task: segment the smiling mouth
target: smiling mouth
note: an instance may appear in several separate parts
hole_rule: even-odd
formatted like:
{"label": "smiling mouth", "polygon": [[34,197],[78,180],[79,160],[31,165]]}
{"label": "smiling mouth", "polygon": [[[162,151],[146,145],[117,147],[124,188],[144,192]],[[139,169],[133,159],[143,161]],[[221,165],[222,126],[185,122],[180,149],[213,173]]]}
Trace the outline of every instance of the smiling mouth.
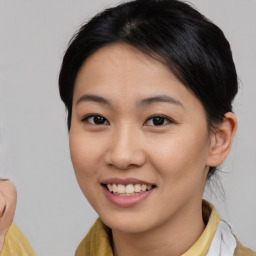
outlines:
{"label": "smiling mouth", "polygon": [[128,185],[120,184],[101,184],[106,188],[113,194],[119,196],[132,196],[144,193],[145,192],[153,189],[157,186],[153,185],[141,184],[126,184]]}

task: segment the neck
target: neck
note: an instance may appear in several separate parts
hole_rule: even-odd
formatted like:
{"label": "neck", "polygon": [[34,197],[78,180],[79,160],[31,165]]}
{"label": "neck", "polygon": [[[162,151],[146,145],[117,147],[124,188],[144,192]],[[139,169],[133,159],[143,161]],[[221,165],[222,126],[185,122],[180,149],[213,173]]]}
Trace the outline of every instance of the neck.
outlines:
{"label": "neck", "polygon": [[201,234],[205,227],[202,215],[202,208],[201,204],[195,209],[183,209],[169,220],[156,228],[139,233],[128,233],[112,230],[113,240],[113,248],[115,256],[126,256],[131,255],[135,256],[144,254],[148,256],[154,255],[169,256],[178,256],[184,253],[194,244]]}

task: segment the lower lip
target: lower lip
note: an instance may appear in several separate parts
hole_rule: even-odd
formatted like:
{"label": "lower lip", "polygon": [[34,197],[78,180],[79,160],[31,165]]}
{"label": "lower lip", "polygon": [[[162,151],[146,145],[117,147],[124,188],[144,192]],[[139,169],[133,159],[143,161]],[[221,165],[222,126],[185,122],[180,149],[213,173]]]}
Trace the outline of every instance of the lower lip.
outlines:
{"label": "lower lip", "polygon": [[110,202],[117,206],[122,207],[129,207],[135,205],[139,203],[145,199],[152,193],[154,189],[149,190],[136,195],[130,196],[119,196],[111,193],[106,187],[102,186],[104,194]]}

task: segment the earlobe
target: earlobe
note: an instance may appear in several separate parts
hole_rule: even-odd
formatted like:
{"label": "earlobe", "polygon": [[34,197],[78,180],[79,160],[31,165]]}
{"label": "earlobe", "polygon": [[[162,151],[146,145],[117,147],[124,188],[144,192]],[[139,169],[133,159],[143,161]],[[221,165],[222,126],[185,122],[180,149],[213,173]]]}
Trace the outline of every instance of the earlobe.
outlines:
{"label": "earlobe", "polygon": [[211,137],[211,143],[210,147],[209,154],[206,165],[210,167],[213,167],[221,165],[227,157],[230,150],[237,127],[237,120],[235,114],[231,112],[227,112],[225,115],[223,122],[219,125]]}

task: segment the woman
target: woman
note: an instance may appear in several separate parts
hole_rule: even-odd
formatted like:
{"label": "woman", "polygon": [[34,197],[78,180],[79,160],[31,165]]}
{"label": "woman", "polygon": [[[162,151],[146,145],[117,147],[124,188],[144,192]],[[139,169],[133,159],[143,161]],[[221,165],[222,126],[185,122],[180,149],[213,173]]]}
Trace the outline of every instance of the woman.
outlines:
{"label": "woman", "polygon": [[237,126],[237,121],[232,109],[232,102],[237,92],[237,77],[229,44],[220,29],[187,4],[174,0],[139,0],[126,3],[102,12],[82,27],[73,39],[64,56],[59,79],[60,95],[68,110],[68,127],[70,134],[70,149],[72,162],[80,188],[100,217],[76,250],[76,255],[157,255],[256,255],[252,251],[244,247],[233,234],[229,225],[220,219],[214,207],[202,199],[205,184],[228,155]]}

